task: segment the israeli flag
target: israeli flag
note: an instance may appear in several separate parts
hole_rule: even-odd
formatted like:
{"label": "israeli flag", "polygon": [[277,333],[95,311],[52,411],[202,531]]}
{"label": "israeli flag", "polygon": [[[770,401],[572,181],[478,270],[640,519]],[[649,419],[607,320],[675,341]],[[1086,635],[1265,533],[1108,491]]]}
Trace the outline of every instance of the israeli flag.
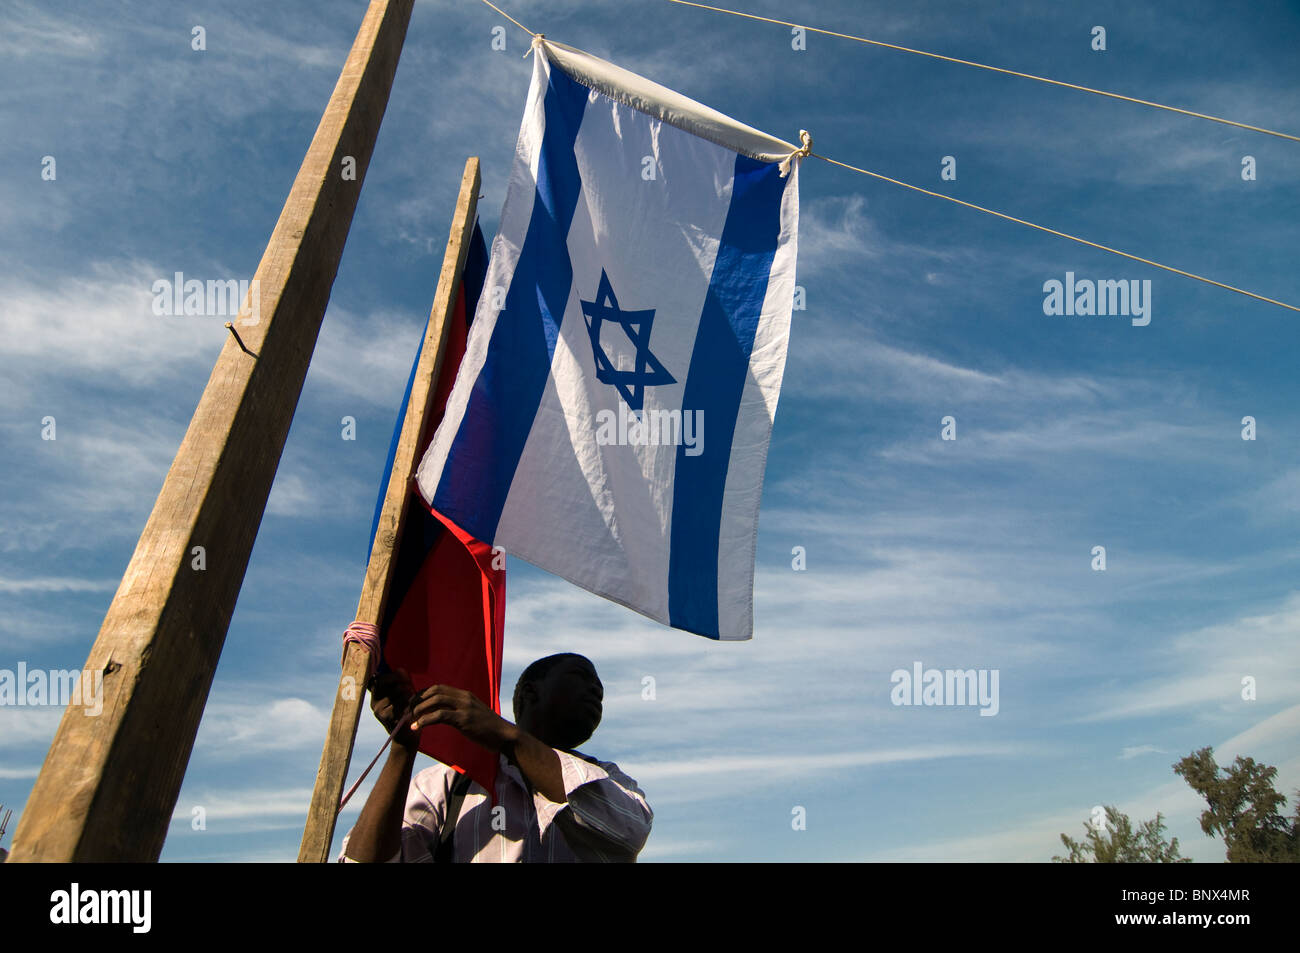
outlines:
{"label": "israeli flag", "polygon": [[502,218],[464,357],[439,428],[416,475],[426,503],[482,540],[660,622],[712,638],[742,641],[752,636],[755,541],[765,462],[785,362],[793,299],[798,209],[798,150],[617,66],[540,37],[534,44],[534,70]]}

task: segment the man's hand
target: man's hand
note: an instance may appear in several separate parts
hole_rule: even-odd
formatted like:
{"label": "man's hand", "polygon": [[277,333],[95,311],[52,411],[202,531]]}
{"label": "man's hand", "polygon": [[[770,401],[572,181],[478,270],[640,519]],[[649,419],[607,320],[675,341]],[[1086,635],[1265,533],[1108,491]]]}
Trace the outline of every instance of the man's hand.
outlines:
{"label": "man's hand", "polygon": [[465,737],[490,751],[499,753],[505,746],[517,741],[520,733],[515,725],[495,713],[471,692],[449,686],[433,685],[411,698],[412,714],[410,731],[418,732],[423,727],[440,724],[450,725],[460,731]]}
{"label": "man's hand", "polygon": [[[371,688],[371,702],[372,712],[390,735],[396,726],[400,717],[409,714],[409,707],[414,688],[406,671],[401,669],[376,676]],[[413,732],[408,725],[394,736],[394,743],[409,748],[415,748],[418,744],[418,732]]]}

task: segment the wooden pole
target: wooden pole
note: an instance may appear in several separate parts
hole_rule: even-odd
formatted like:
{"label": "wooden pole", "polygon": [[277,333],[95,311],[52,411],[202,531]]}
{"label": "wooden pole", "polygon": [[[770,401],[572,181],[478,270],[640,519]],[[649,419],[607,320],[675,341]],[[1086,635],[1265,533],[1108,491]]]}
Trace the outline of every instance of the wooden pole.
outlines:
{"label": "wooden pole", "polygon": [[[442,266],[391,471],[356,614],[356,620],[382,626],[399,544],[411,501],[411,480],[419,463],[419,447],[441,372],[447,335],[473,231],[480,180],[479,160],[473,156],[467,160]],[[369,666],[369,651],[352,641],[346,645],[340,680],[299,853],[299,862],[319,863],[328,860],[345,779],[355,740]]]}
{"label": "wooden pole", "polygon": [[65,712],[17,828],[10,861],[153,861],[159,857],[247,564],[313,349],[391,88],[414,0],[372,0],[256,273],[261,313],[240,315],[238,340],[232,334],[223,348],[85,665],[88,671],[103,671],[103,711],[92,718],[75,702]]}

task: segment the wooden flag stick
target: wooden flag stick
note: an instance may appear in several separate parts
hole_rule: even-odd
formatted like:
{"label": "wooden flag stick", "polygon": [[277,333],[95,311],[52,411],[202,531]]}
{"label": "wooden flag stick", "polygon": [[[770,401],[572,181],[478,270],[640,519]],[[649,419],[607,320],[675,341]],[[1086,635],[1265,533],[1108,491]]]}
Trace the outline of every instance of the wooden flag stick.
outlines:
{"label": "wooden flag stick", "polygon": [[[478,158],[472,157],[467,160],[438,283],[374,539],[355,620],[382,626],[401,537],[411,503],[411,479],[420,461],[416,457],[441,372],[447,336],[474,226],[480,178]],[[341,676],[298,858],[300,862],[326,862],[335,830],[339,804],[358,726],[370,661],[367,648],[349,641],[344,652]]]}
{"label": "wooden flag stick", "polygon": [[152,861],[159,858],[240,587],[312,353],[391,88],[415,0],[372,0],[255,275],[257,290],[237,322],[240,338],[228,337],[87,660],[86,671],[102,672],[103,713],[89,718],[87,705],[74,702],[65,712],[17,827],[10,861]]}

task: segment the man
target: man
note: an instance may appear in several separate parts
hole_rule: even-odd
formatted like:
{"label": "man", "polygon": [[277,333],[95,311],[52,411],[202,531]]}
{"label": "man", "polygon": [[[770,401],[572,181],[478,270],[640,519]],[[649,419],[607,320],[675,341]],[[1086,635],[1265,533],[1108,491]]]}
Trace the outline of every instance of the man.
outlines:
{"label": "man", "polygon": [[[401,672],[378,677],[372,690],[372,711],[391,733],[403,713],[411,722],[394,736],[391,752],[354,827],[344,839],[341,862],[514,862],[635,861],[650,832],[653,815],[640,788],[613,763],[596,760],[573,750],[591,737],[602,717],[603,688],[593,664],[583,656],[566,653],[539,659],[527,667],[516,684],[513,701],[516,725],[496,714],[470,692],[436,684],[413,696],[408,678]],[[495,808],[483,787],[438,762],[411,778],[421,727],[449,724],[476,743],[500,755]]]}

